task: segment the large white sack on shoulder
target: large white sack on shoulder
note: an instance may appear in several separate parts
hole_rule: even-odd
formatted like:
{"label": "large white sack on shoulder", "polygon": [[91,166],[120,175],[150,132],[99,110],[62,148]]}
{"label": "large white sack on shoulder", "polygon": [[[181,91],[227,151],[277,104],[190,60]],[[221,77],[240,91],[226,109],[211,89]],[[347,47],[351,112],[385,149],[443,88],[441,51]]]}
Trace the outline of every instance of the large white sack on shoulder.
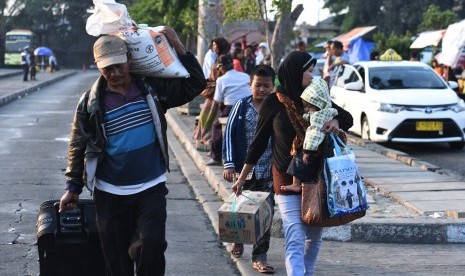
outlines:
{"label": "large white sack on shoulder", "polygon": [[147,28],[135,30],[130,30],[130,29],[120,33],[120,37],[124,40],[132,56],[132,59],[130,67],[130,72],[147,76],[166,78],[176,78],[189,77],[189,73],[181,63],[175,51],[168,42],[165,36],[158,32],[161,28],[157,27],[158,28]]}
{"label": "large white sack on shoulder", "polygon": [[86,30],[88,34],[94,36],[98,36],[102,34],[112,34],[128,28],[132,26],[132,21],[128,13],[125,5],[117,3],[113,0],[94,0],[93,2],[95,6],[95,12],[87,19],[86,26]]}

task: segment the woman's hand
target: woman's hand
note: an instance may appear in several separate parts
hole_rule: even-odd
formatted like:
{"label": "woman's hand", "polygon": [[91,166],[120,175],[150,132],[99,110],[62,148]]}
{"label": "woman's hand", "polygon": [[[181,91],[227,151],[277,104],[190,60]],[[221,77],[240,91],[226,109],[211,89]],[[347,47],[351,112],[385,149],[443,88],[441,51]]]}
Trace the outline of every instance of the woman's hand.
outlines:
{"label": "woman's hand", "polygon": [[330,121],[326,122],[323,126],[321,130],[328,134],[332,132],[337,136],[338,135],[340,130],[339,127],[339,123],[337,119],[333,119]]}
{"label": "woman's hand", "polygon": [[245,182],[246,181],[242,180],[238,179],[232,187],[232,191],[237,195],[235,196],[239,196],[240,195],[242,191],[242,187],[244,186]]}

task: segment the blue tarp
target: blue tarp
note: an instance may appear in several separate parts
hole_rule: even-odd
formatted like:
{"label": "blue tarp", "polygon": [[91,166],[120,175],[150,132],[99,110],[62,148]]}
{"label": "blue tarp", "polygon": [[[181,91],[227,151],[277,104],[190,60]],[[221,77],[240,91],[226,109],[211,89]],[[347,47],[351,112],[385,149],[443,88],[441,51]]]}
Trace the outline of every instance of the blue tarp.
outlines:
{"label": "blue tarp", "polygon": [[370,59],[370,54],[372,50],[373,50],[375,46],[375,42],[365,41],[362,37],[358,37],[358,38],[351,40],[350,43],[348,54],[350,59],[350,63],[352,64],[359,61],[369,61]]}

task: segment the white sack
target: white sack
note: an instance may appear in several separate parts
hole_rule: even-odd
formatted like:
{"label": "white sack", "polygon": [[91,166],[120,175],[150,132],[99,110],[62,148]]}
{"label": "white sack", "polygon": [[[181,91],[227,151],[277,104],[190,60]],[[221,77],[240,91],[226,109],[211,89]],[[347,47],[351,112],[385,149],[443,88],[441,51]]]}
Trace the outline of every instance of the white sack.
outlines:
{"label": "white sack", "polygon": [[451,67],[455,67],[459,59],[461,53],[465,45],[465,20],[461,20],[463,21],[453,24],[449,25],[443,38],[442,43],[442,54],[438,58],[438,62]]}
{"label": "white sack", "polygon": [[98,36],[102,34],[112,34],[131,27],[132,25],[132,21],[128,13],[125,5],[116,3],[114,0],[93,0],[95,7],[95,13],[90,16],[87,20],[86,26],[86,30],[88,34],[94,36]]}
{"label": "white sack", "polygon": [[130,70],[132,73],[155,77],[168,78],[176,78],[189,77],[189,74],[180,61],[175,51],[168,42],[165,36],[158,32],[164,27],[157,27],[153,28],[149,27],[136,30],[129,29],[118,34],[125,42],[132,55],[132,61],[130,66]]}

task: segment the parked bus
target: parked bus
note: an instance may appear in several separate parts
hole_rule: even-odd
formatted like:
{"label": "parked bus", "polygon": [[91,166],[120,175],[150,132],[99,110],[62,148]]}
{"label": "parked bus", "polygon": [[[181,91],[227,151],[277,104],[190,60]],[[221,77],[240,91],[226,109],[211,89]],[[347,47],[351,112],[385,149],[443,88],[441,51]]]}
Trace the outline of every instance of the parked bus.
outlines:
{"label": "parked bus", "polygon": [[21,65],[21,53],[26,46],[32,47],[35,38],[34,34],[31,30],[25,29],[14,29],[6,33],[5,61],[5,65]]}

